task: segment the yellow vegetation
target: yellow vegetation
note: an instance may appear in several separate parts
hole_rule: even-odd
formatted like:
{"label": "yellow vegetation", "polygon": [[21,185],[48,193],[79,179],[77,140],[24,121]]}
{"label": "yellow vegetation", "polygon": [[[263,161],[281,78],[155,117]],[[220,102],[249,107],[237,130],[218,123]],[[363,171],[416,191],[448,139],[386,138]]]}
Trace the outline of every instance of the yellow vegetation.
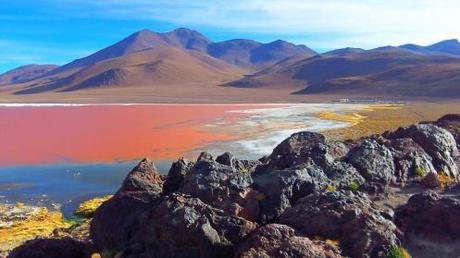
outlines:
{"label": "yellow vegetation", "polygon": [[340,242],[339,240],[331,239],[326,239],[325,242],[337,247],[339,247],[340,243]]}
{"label": "yellow vegetation", "polygon": [[355,125],[363,121],[366,117],[357,113],[349,113],[341,114],[332,112],[328,112],[326,111],[324,112],[320,112],[316,114],[318,118],[329,120],[351,123],[353,125]]}
{"label": "yellow vegetation", "polygon": [[71,225],[63,220],[63,215],[57,211],[50,211],[46,208],[32,207],[20,203],[17,205],[0,205],[0,250],[11,250],[26,241],[38,237],[49,237],[56,228],[66,228]]}
{"label": "yellow vegetation", "polygon": [[100,197],[85,201],[86,202],[81,203],[75,212],[76,215],[87,217],[92,217],[96,209],[104,202],[110,199],[114,195],[105,195],[107,196]]}
{"label": "yellow vegetation", "polygon": [[456,179],[448,175],[444,172],[443,173],[442,171],[438,173],[438,179],[440,183],[441,187],[443,187],[443,188],[448,186],[457,181],[456,180]]}

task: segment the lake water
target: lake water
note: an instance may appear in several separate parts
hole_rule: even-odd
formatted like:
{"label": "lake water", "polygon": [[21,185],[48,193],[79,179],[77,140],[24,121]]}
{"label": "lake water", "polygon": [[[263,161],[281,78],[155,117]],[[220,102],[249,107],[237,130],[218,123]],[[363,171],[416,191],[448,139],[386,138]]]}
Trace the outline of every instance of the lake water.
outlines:
{"label": "lake water", "polygon": [[36,204],[48,206],[54,203],[62,204],[65,212],[71,212],[77,202],[96,196],[115,192],[125,176],[140,158],[147,157],[153,159],[161,172],[166,174],[172,161],[182,156],[193,160],[201,151],[206,150],[216,155],[229,150],[239,158],[256,159],[268,154],[281,141],[294,132],[305,130],[318,131],[330,128],[345,127],[348,123],[319,119],[313,114],[325,111],[343,112],[361,109],[360,105],[344,104],[290,104],[178,105],[134,104],[126,105],[116,104],[94,105],[44,104],[25,105],[21,104],[0,104],[0,202]]}

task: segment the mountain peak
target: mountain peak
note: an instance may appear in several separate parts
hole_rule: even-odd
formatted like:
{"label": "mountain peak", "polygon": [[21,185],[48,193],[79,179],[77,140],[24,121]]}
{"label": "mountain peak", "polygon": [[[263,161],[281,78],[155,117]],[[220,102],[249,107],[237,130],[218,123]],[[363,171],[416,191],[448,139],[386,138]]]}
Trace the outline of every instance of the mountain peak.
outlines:
{"label": "mountain peak", "polygon": [[202,34],[197,31],[186,28],[178,28],[172,31],[160,34],[163,40],[169,44],[174,46],[192,50],[196,50],[201,52],[205,52],[209,45],[213,41],[206,37]]}

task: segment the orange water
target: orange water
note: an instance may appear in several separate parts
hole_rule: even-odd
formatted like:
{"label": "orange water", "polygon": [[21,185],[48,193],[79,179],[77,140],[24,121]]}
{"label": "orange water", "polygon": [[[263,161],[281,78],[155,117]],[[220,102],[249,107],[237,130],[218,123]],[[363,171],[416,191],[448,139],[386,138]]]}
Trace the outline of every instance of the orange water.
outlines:
{"label": "orange water", "polygon": [[203,130],[202,126],[216,119],[224,119],[228,121],[241,118],[242,114],[226,111],[255,108],[254,106],[216,105],[135,105],[130,106],[114,105],[95,105],[91,106],[57,106],[23,107],[0,107],[0,166],[15,165],[44,164],[66,162],[110,162],[118,160],[138,159],[144,157],[149,157],[153,159],[175,159],[188,151],[216,141],[235,139],[238,135],[215,131]]}

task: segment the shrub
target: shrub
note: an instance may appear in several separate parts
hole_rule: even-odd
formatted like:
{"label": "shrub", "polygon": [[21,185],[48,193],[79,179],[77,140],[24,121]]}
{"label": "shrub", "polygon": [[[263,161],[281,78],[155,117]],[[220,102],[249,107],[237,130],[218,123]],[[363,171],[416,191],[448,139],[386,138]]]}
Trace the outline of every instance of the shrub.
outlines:
{"label": "shrub", "polygon": [[351,183],[349,187],[351,191],[358,191],[360,187],[360,184],[357,182],[355,181]]}
{"label": "shrub", "polygon": [[386,258],[411,258],[411,257],[408,251],[404,248],[400,246],[393,246],[388,252],[386,256]]}
{"label": "shrub", "polygon": [[440,183],[442,187],[445,187],[450,185],[455,182],[455,179],[452,177],[451,177],[444,172],[442,172],[442,171],[438,173],[438,178]]}
{"label": "shrub", "polygon": [[426,173],[424,169],[420,167],[416,167],[415,170],[415,174],[417,177],[421,177],[421,178],[425,176]]}

